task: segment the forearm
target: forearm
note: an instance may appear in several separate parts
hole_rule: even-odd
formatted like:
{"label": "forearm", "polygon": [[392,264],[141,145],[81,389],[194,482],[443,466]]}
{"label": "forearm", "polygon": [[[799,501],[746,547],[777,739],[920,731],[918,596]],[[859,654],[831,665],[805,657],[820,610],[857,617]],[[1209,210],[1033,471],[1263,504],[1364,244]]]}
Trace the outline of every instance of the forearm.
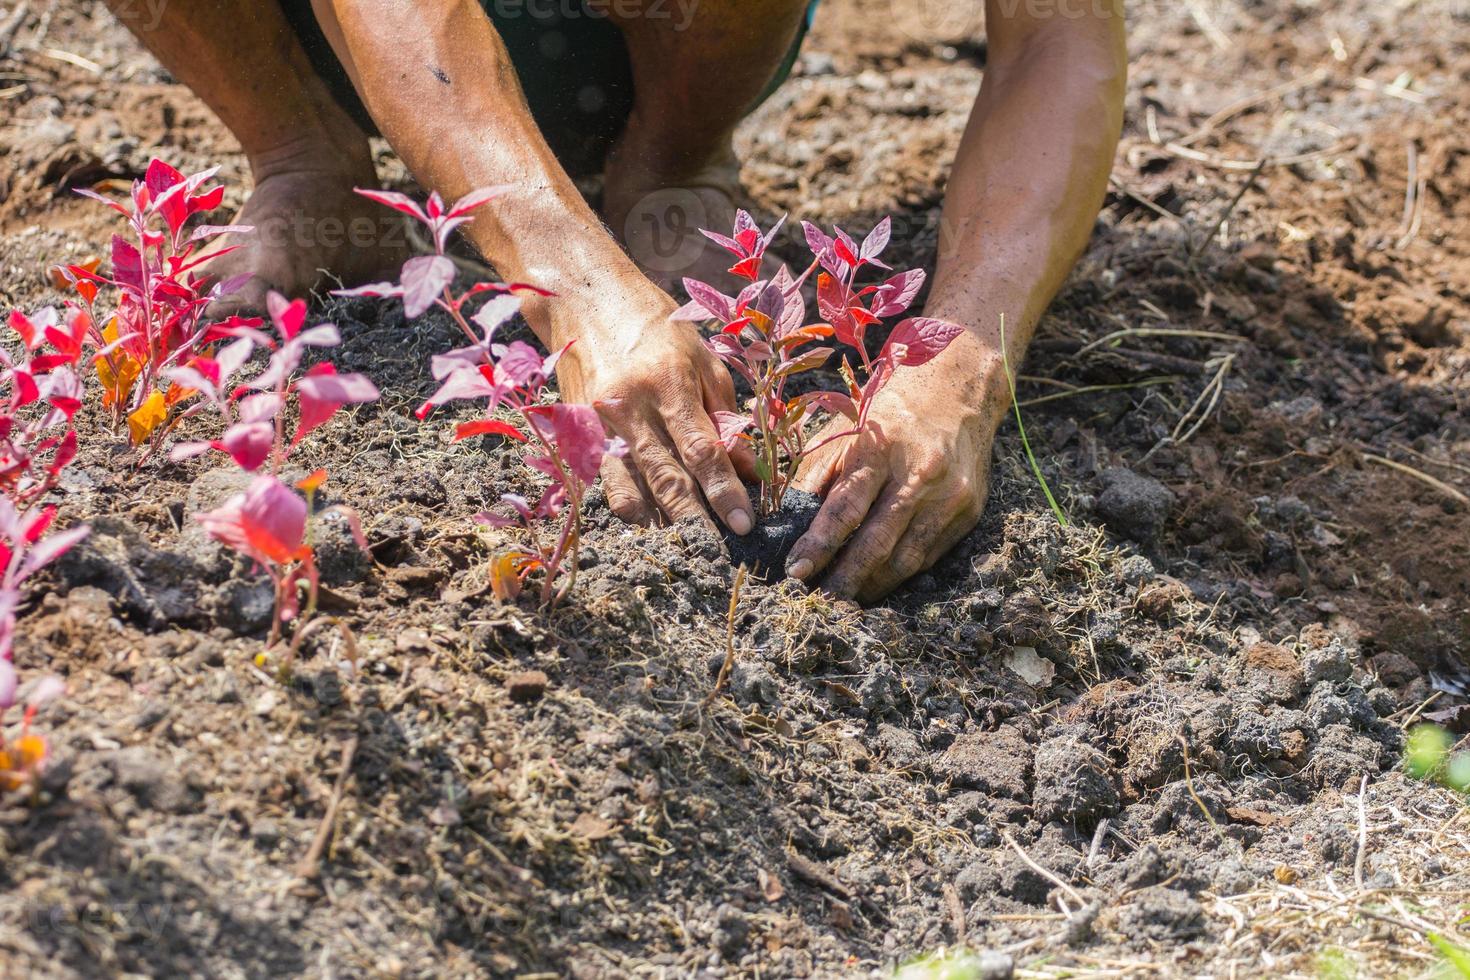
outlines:
{"label": "forearm", "polygon": [[[637,271],[605,230],[552,153],[530,113],[506,48],[476,0],[423,0],[412,4],[389,0],[316,0],[318,8],[331,7],[329,34],[376,124],[421,184],[449,200],[478,187],[509,183],[515,189],[483,210],[465,232],[503,278],[530,282],[563,296],[594,297],[618,293],[606,284],[625,281]],[[534,330],[548,346],[558,347],[575,338],[588,319],[616,322],[617,316],[589,318],[585,302],[577,320],[555,316],[556,304],[528,299],[523,309]]]}
{"label": "forearm", "polygon": [[970,334],[955,344],[950,367],[960,362],[972,378],[979,370],[989,383],[983,394],[991,404],[1003,399],[1003,376],[993,369],[1001,354],[1000,317],[1005,314],[1007,356],[1018,365],[1041,313],[1057,292],[1086,244],[1105,192],[1121,127],[1126,60],[1121,14],[1082,26],[1053,22],[992,50],[994,54],[957,155],[945,202],[938,267],[925,313],[966,325]]}

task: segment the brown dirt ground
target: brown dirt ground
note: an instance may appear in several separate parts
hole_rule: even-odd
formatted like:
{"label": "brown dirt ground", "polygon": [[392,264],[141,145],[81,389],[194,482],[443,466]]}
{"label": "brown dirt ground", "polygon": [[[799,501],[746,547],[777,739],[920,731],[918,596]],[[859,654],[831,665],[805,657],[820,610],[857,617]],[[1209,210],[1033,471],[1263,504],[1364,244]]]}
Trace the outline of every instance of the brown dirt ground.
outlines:
{"label": "brown dirt ground", "polygon": [[[882,607],[863,611],[783,586],[747,586],[735,625],[738,662],[728,697],[700,708],[724,649],[730,572],[717,543],[689,530],[635,531],[598,519],[580,592],[551,617],[480,595],[490,541],[467,517],[526,476],[515,461],[413,421],[428,354],[454,343],[447,325],[365,302],[328,304],[347,337],[338,361],[376,377],[386,399],[326,428],[302,464],[330,466],[336,492],[366,515],[373,562],[338,547],[329,560],[335,603],[363,639],[364,673],[343,680],[324,645],[285,686],[253,667],[265,614],[260,587],[186,519],[229,487],[202,463],[135,465],[99,427],[60,495],[67,517],[92,521],[95,534],[34,594],[21,622],[20,666],[63,674],[70,694],[43,716],[58,753],[38,805],[0,804],[0,974],[7,976],[835,976],[875,974],[915,953],[958,942],[1007,952],[1021,976],[1309,976],[1326,949],[1372,976],[1418,975],[1429,966],[1426,929],[1469,939],[1470,855],[1460,803],[1396,774],[1401,724],[1443,683],[1470,670],[1470,508],[1383,458],[1470,492],[1470,104],[1470,26],[1459,3],[1221,2],[1140,7],[1133,17],[1129,120],[1110,195],[1088,254],[1043,325],[1020,386],[1035,447],[1074,524],[1055,525],[1007,427],[997,447],[995,487],[984,521],[951,557]],[[795,76],[742,131],[746,181],[759,208],[860,228],[892,210],[906,260],[931,262],[944,174],[984,67],[983,34],[956,3],[828,0]],[[35,4],[0,72],[0,307],[56,302],[43,266],[96,253],[109,218],[65,189],[138,172],[154,154],[189,170],[220,162],[237,204],[246,178],[236,146],[205,109],[135,46],[97,2]],[[297,877],[352,738],[358,744],[320,879]],[[506,677],[536,668],[551,678],[539,700],[512,703]],[[1012,668],[1019,647],[1055,670],[1033,686]],[[402,183],[403,168],[383,149],[384,181]]]}

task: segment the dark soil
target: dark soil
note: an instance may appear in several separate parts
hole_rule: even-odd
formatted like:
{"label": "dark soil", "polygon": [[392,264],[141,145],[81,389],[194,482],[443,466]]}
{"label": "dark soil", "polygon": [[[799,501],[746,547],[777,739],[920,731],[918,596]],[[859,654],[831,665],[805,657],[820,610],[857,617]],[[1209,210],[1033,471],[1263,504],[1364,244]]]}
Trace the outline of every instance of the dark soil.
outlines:
{"label": "dark soil", "polygon": [[[1009,426],[1000,434],[985,519],[948,557],[879,608],[863,610],[784,583],[747,585],[729,624],[731,567],[718,537],[697,528],[630,529],[593,509],[578,590],[552,615],[489,597],[485,562],[504,539],[469,520],[506,491],[536,491],[514,454],[450,440],[450,422],[418,423],[411,411],[433,387],[427,358],[456,344],[452,327],[432,316],[407,325],[397,304],[322,303],[345,335],[338,366],[370,373],[386,397],[321,429],[298,462],[331,469],[327,492],[365,515],[372,560],[326,542],[331,607],[360,637],[361,673],[348,677],[326,633],[285,685],[257,669],[270,592],[188,518],[234,488],[207,460],[142,464],[95,422],[59,496],[64,520],[93,523],[90,541],[27,594],[17,656],[22,672],[59,672],[70,689],[40,720],[57,753],[38,800],[0,803],[0,976],[846,976],[877,973],[917,952],[966,941],[1047,976],[1141,965],[1163,975],[1309,975],[1323,946],[1410,951],[1366,976],[1422,968],[1423,936],[1392,922],[1331,912],[1289,929],[1262,926],[1363,885],[1411,904],[1417,917],[1470,891],[1465,853],[1451,853],[1457,801],[1396,774],[1404,720],[1470,666],[1470,508],[1387,459],[1470,492],[1470,163],[1466,25],[1449,2],[1152,4],[1134,21],[1128,129],[1092,246],[1044,322],[1019,383],[1032,444],[1072,524],[1054,521]],[[793,78],[740,132],[745,179],[759,210],[861,228],[894,211],[896,264],[932,266],[944,176],[980,80],[986,50],[964,4],[829,0]],[[66,188],[139,173],[153,154],[193,171],[219,162],[239,204],[246,164],[221,126],[117,27],[99,2],[33,3],[0,76],[0,307],[59,302],[43,268],[101,253],[111,217]],[[348,744],[356,747],[318,876],[297,873],[330,805]],[[723,695],[704,706],[732,635],[736,662]],[[402,165],[380,146],[382,179],[407,187]],[[1366,848],[1358,843],[1359,787],[1367,776]],[[1226,214],[1262,154],[1273,159]],[[1470,940],[1452,913],[1435,927]]]}
{"label": "dark soil", "polygon": [[782,577],[786,560],[797,541],[808,530],[820,509],[821,501],[817,495],[790,487],[783,497],[780,508],[774,513],[762,518],[748,535],[740,536],[725,532],[723,536],[729,552],[731,564],[737,567],[744,565],[758,578],[764,581],[774,581]]}

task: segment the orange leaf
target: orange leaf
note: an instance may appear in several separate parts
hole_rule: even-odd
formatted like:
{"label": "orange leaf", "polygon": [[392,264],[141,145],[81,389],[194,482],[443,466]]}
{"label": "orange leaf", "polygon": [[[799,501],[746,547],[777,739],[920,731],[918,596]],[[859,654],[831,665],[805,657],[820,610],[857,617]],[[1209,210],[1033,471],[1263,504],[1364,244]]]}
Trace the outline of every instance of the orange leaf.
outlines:
{"label": "orange leaf", "polygon": [[154,390],[138,408],[128,415],[127,419],[132,445],[141,445],[168,418],[168,410],[165,397],[162,393]]}
{"label": "orange leaf", "polygon": [[318,469],[301,480],[297,482],[296,487],[304,492],[309,494],[315,492],[326,480],[329,472],[325,469]]}

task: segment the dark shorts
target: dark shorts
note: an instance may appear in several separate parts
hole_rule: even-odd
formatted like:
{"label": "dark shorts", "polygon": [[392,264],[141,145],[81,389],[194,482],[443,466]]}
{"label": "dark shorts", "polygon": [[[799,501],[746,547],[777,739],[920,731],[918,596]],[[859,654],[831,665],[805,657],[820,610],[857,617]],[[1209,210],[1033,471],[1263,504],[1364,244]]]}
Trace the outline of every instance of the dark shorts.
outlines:
{"label": "dark shorts", "polygon": [[[579,0],[480,0],[505,43],[533,115],[553,151],[568,170],[576,174],[599,172],[607,150],[622,132],[633,106],[634,90],[630,60],[622,32],[609,17],[588,12]],[[313,15],[311,0],[278,0],[316,70],[338,101],[370,134],[378,131]],[[787,78],[795,62],[817,4],[814,0],[782,65],[753,107],[760,104]]]}

